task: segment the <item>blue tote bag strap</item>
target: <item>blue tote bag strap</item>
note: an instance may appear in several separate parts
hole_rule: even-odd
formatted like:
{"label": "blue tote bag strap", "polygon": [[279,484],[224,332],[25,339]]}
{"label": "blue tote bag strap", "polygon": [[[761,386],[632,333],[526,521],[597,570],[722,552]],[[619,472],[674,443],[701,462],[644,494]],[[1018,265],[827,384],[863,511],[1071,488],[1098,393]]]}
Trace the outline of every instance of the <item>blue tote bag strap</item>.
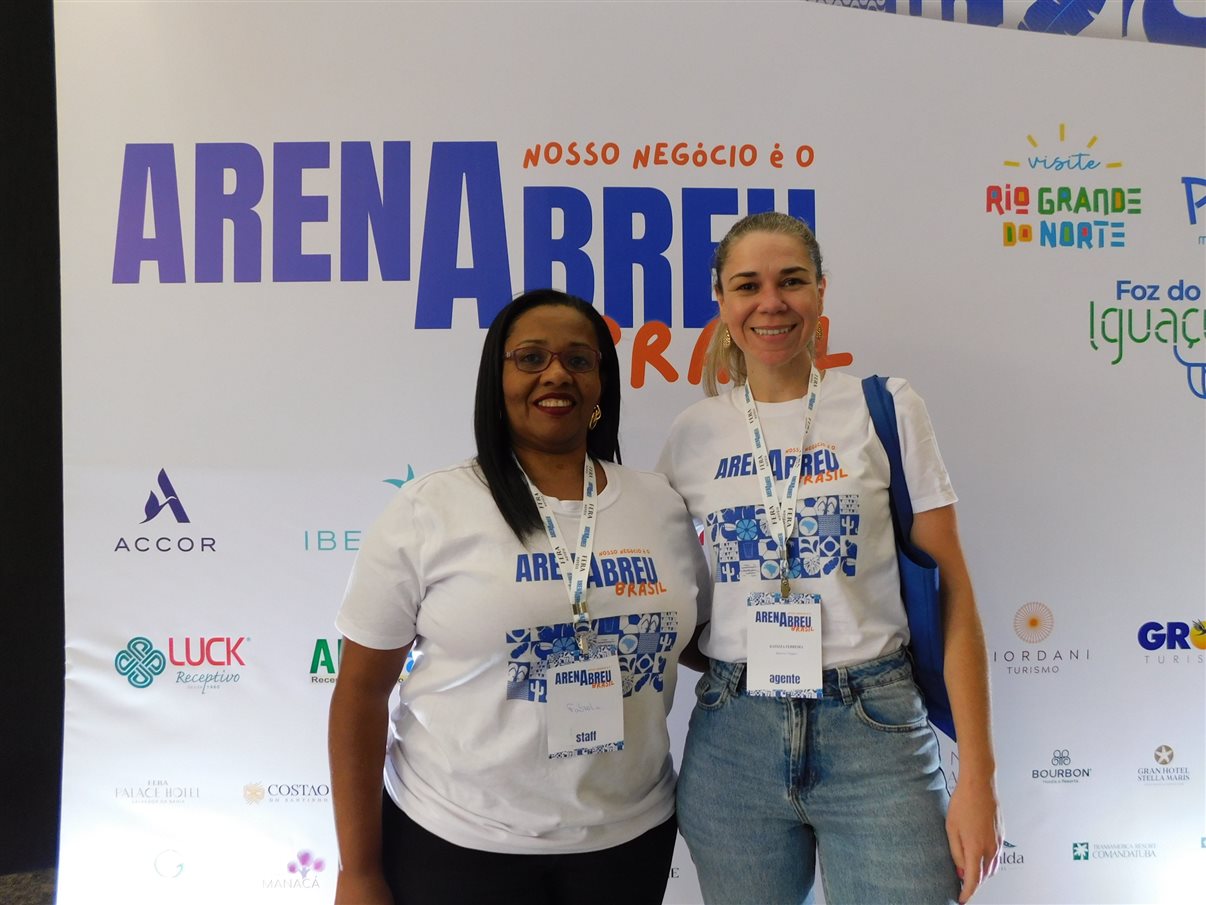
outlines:
{"label": "blue tote bag strap", "polygon": [[872,422],[889,460],[890,472],[889,498],[897,549],[902,594],[911,635],[910,649],[915,669],[915,677],[925,699],[931,722],[954,740],[955,732],[943,674],[944,652],[938,570],[935,560],[911,542],[913,511],[904,471],[893,398],[887,388],[887,378],[874,375],[861,381]]}

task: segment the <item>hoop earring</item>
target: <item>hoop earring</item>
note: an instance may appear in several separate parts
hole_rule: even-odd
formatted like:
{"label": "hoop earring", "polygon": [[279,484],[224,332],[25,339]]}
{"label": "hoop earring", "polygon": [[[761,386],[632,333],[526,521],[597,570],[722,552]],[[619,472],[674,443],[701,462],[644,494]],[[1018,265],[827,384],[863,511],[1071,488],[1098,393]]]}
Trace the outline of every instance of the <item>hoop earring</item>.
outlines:
{"label": "hoop earring", "polygon": [[723,326],[724,332],[721,341],[721,348],[726,350],[730,348],[732,344],[732,338],[727,326]]}
{"label": "hoop earring", "polygon": [[590,416],[588,423],[588,430],[592,430],[596,428],[602,417],[601,407],[597,404],[596,404]]}

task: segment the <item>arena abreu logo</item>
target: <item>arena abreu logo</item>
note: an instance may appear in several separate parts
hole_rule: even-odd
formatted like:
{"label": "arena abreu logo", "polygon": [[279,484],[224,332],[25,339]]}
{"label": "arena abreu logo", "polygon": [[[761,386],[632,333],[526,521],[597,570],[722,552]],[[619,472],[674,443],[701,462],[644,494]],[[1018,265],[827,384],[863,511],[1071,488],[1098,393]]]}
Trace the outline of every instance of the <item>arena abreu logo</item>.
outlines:
{"label": "arena abreu logo", "polygon": [[991,655],[992,663],[1003,671],[1006,677],[1053,677],[1090,659],[1090,650],[1086,648],[1073,648],[1047,644],[1056,634],[1056,619],[1053,610],[1045,603],[1033,601],[1024,604],[1015,612],[1012,624],[1014,634],[1024,644],[1014,647],[993,648]]}
{"label": "arena abreu logo", "polygon": [[1176,621],[1147,621],[1138,626],[1137,643],[1144,652],[1144,662],[1148,664],[1166,665],[1197,666],[1206,662],[1206,621],[1199,619],[1192,622]]}
{"label": "arena abreu logo", "polygon": [[190,516],[166,469],[161,468],[143,507],[144,518],[139,524],[144,525],[154,522],[156,526],[137,536],[120,536],[114,546],[114,552],[131,553],[211,553],[216,551],[216,541],[214,537],[195,534],[178,526],[191,524]]}
{"label": "arena abreu logo", "polygon": [[1066,251],[1102,250],[1125,247],[1133,220],[1142,214],[1142,189],[1121,176],[1125,162],[1099,148],[1100,136],[1060,122],[1052,134],[1046,130],[1025,135],[1024,144],[1002,161],[1003,173],[985,187],[982,210],[998,224],[1001,246],[1011,249],[1026,246]]}
{"label": "arena abreu logo", "polygon": [[[199,691],[203,694],[240,683],[246,663],[242,646],[251,639],[245,636],[216,635],[212,636],[170,636],[167,640],[166,651],[144,636],[135,636],[115,655],[114,669],[134,687],[140,689],[148,688],[161,676],[175,686]],[[168,667],[176,667],[173,677]]]}
{"label": "arena abreu logo", "polygon": [[[518,142],[385,140],[251,141],[126,143],[120,173],[115,172],[113,285],[149,283],[178,284],[405,282],[415,330],[451,330],[454,310],[476,301],[478,324],[485,329],[514,292],[512,273],[523,272],[525,286],[555,285],[592,302],[602,290],[601,308],[617,343],[626,332],[631,387],[639,390],[649,379],[700,384],[709,324],[717,314],[709,265],[717,243],[712,236],[746,213],[780,210],[818,226],[817,190],[808,186],[808,170],[821,155],[803,136],[784,135],[754,146],[741,136],[648,136],[623,145],[604,136],[534,135]],[[633,171],[711,177],[708,183],[668,191],[652,185],[631,186]],[[304,223],[327,223],[325,244],[302,247]],[[510,192],[523,199],[520,211],[512,214],[503,197]],[[507,236],[523,235],[521,261]]]}

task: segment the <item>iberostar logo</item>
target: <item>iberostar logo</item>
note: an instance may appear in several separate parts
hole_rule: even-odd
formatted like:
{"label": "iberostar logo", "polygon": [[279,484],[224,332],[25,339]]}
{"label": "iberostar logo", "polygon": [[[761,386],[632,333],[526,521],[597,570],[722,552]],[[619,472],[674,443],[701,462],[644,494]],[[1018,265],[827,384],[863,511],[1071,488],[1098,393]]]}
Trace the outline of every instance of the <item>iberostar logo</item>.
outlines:
{"label": "iberostar logo", "polygon": [[165,671],[167,663],[165,655],[154,647],[149,639],[139,636],[130,640],[125,649],[118,652],[115,659],[115,667],[118,673],[126,677],[130,684],[137,688],[145,688],[150,686],[156,677]]}
{"label": "iberostar logo", "polygon": [[1026,152],[1001,161],[1010,179],[987,184],[984,197],[984,212],[999,219],[1002,246],[1011,248],[1026,244],[1053,249],[1093,250],[1126,246],[1128,218],[1142,213],[1141,187],[1126,185],[1118,171],[1123,168],[1123,161],[1098,154],[1099,135],[1078,138],[1066,123],[1059,123],[1056,136],[1026,134]]}
{"label": "iberostar logo", "polygon": [[148,498],[144,507],[145,516],[142,525],[157,517],[164,508],[169,508],[178,523],[188,523],[190,520],[165,470],[161,468],[158,474],[157,483],[163,497],[162,502],[153,490],[149,494]]}
{"label": "iberostar logo", "polygon": [[415,475],[414,474],[413,466],[408,464],[407,469],[407,474],[405,478],[390,478],[384,479],[384,482],[390,484],[396,488],[400,488],[414,479]]}

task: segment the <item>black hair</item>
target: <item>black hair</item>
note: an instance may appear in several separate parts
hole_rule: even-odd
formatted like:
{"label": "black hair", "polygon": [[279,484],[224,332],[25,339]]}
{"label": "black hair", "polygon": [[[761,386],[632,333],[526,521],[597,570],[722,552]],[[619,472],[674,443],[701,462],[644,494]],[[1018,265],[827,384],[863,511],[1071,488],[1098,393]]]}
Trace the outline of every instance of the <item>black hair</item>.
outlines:
{"label": "black hair", "polygon": [[578,310],[592,323],[601,356],[600,366],[601,394],[599,402],[602,417],[588,434],[587,451],[594,459],[619,463],[621,459],[618,440],[620,399],[620,374],[618,357],[609,327],[600,313],[589,303],[580,298],[552,289],[535,289],[519,295],[498,313],[488,330],[484,341],[477,380],[474,413],[474,430],[477,452],[476,461],[501,515],[520,541],[529,533],[541,529],[541,519],[519,466],[513,454],[502,386],[502,373],[506,340],[516,319],[529,310],[546,305],[563,306]]}

